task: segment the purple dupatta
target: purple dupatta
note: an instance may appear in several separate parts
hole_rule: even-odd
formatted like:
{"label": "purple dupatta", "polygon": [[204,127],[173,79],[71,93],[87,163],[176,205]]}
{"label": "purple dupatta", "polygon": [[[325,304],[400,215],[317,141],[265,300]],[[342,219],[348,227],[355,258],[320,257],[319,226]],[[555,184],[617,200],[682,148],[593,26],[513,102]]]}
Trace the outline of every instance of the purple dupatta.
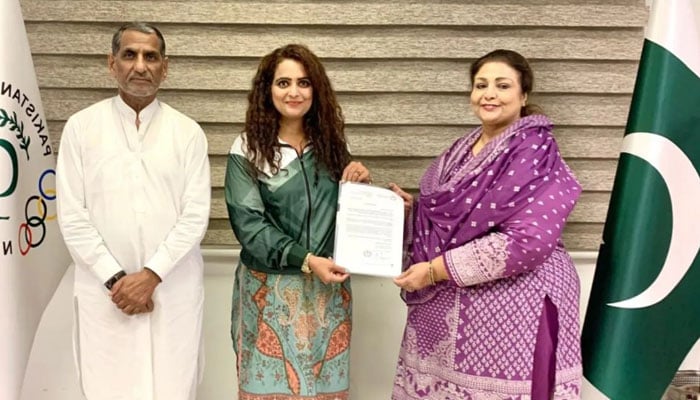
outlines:
{"label": "purple dupatta", "polygon": [[[519,119],[486,145],[476,156],[472,156],[472,147],[481,134],[480,126],[459,139],[430,165],[420,181],[420,196],[414,207],[413,234],[409,244],[408,265],[432,259],[449,251],[497,232],[507,233],[513,241],[518,232],[508,231],[520,216],[533,213],[530,204],[535,202],[546,208],[552,199],[551,221],[543,221],[550,235],[561,234],[565,220],[580,194],[580,187],[569,168],[562,159],[552,133],[552,123],[544,115],[533,115]],[[553,251],[552,247],[541,249],[536,240],[531,245],[518,243],[524,253],[534,256],[525,260],[510,256],[507,263],[530,263],[533,267],[544,262]],[[458,285],[454,280],[448,280],[412,293],[402,293],[408,304],[424,303],[448,285]]]}

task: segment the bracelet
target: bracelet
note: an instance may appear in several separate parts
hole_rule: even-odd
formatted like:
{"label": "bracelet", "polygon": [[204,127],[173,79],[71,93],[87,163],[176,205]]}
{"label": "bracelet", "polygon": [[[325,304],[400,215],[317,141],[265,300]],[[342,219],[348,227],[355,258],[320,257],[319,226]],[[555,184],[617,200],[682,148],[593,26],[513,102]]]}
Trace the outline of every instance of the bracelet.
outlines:
{"label": "bracelet", "polygon": [[428,261],[429,267],[429,277],[431,286],[434,286],[436,283],[434,277],[434,268],[431,260]]}
{"label": "bracelet", "polygon": [[309,264],[309,260],[312,255],[312,253],[310,252],[308,252],[305,257],[303,261],[301,266],[301,270],[303,273],[308,274],[312,273],[312,271],[310,268]]}

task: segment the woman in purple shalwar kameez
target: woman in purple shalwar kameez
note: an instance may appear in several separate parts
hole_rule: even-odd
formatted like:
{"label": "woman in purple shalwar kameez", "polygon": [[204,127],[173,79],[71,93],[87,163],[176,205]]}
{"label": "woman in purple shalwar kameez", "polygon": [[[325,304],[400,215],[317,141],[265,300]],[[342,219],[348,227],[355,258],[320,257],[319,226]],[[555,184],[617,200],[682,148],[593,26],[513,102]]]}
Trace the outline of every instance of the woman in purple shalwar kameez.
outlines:
{"label": "woman in purple shalwar kameez", "polygon": [[579,281],[572,261],[561,241],[562,229],[581,192],[580,185],[560,155],[552,133],[552,123],[526,100],[534,82],[528,62],[519,54],[508,50],[495,50],[472,63],[470,74],[472,83],[471,106],[482,125],[459,139],[430,165],[420,183],[420,197],[416,200],[393,184],[393,189],[404,198],[410,222],[407,269],[395,280],[408,306],[408,316],[397,367],[392,400],[422,399],[440,400],[487,399],[578,399],[580,390],[581,368],[579,336]]}

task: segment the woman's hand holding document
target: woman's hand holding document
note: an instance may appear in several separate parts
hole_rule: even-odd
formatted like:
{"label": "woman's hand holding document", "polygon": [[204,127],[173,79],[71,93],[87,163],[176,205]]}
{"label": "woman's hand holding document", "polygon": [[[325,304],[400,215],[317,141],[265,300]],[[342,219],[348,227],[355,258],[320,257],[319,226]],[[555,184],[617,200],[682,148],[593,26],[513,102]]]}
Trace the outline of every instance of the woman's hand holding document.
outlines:
{"label": "woman's hand holding document", "polygon": [[402,265],[404,214],[403,200],[391,190],[383,188],[359,183],[346,182],[340,184],[336,224],[334,261],[351,273],[377,276],[394,277],[401,273]]}

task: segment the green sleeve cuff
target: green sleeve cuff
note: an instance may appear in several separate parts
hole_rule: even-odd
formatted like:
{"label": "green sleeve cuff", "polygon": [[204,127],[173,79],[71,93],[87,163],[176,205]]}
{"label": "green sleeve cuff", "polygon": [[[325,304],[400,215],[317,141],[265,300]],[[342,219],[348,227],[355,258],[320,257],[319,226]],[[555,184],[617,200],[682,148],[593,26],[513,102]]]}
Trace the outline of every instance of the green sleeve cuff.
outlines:
{"label": "green sleeve cuff", "polygon": [[301,268],[301,266],[303,263],[304,259],[309,251],[305,248],[296,243],[292,243],[290,247],[289,251],[287,255],[287,265],[291,267]]}

